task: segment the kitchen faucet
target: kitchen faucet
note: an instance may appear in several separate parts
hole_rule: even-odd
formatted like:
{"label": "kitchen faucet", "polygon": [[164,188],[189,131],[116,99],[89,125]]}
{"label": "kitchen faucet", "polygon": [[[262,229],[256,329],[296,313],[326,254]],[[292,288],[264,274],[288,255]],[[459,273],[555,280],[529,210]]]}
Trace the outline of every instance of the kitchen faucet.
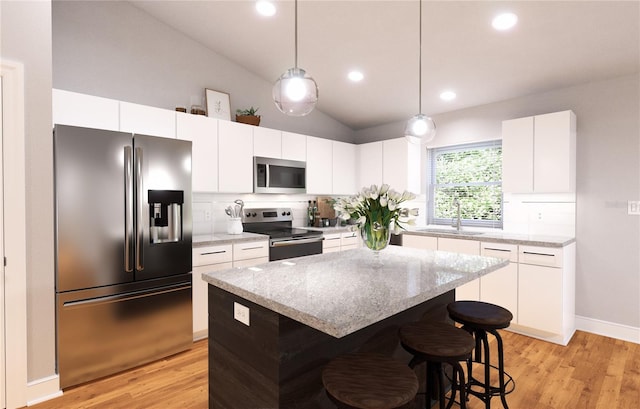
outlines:
{"label": "kitchen faucet", "polygon": [[453,201],[453,205],[456,206],[457,210],[457,219],[455,225],[457,231],[460,231],[461,229],[461,209],[459,200],[456,197]]}

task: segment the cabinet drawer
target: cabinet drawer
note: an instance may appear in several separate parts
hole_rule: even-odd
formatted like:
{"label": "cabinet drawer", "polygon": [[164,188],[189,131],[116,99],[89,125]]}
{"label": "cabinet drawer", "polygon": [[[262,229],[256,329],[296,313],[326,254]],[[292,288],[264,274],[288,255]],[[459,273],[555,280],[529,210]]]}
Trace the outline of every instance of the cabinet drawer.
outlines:
{"label": "cabinet drawer", "polygon": [[349,232],[347,233],[342,233],[341,238],[341,245],[344,249],[345,246],[357,246],[359,242],[360,238],[359,237],[358,232]]}
{"label": "cabinet drawer", "polygon": [[481,242],[481,255],[483,256],[492,257],[510,260],[512,262],[518,262],[518,246],[513,244],[494,243],[486,242]]}
{"label": "cabinet drawer", "polygon": [[563,250],[562,248],[551,248],[527,246],[519,246],[519,264],[526,264],[561,268],[563,262],[562,258]]}
{"label": "cabinet drawer", "polygon": [[193,266],[198,266],[228,262],[232,262],[232,244],[227,245],[198,247],[192,249],[192,258]]}
{"label": "cabinet drawer", "polygon": [[269,250],[268,241],[258,241],[254,242],[247,242],[237,243],[233,244],[233,261],[241,260],[245,260],[255,258],[266,257],[268,258],[269,254]]}
{"label": "cabinet drawer", "polygon": [[233,265],[233,267],[238,268],[243,268],[255,266],[261,264],[268,263],[269,261],[268,257],[260,257],[258,258],[254,258],[242,260],[234,260]]}
{"label": "cabinet drawer", "polygon": [[323,251],[325,249],[337,247],[339,248],[341,244],[341,234],[339,233],[334,233],[330,234],[324,234],[323,237],[324,237],[323,244]]}

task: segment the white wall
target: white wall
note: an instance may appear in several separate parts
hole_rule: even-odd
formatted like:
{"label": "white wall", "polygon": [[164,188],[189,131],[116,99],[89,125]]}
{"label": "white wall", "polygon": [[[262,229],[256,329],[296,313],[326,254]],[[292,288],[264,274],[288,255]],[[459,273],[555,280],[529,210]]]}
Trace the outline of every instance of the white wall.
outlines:
{"label": "white wall", "polygon": [[273,83],[255,75],[126,2],[120,1],[54,1],[53,6],[53,83],[55,88],[170,109],[180,106],[190,106],[193,97],[204,105],[204,89],[208,88],[230,93],[232,118],[237,108],[258,107],[262,117],[261,126],[348,142],[352,142],[354,131],[316,109],[306,117],[289,117],[279,112],[273,103],[271,95]]}
{"label": "white wall", "polygon": [[[572,109],[577,117],[577,217],[576,228],[577,250],[576,314],[585,317],[640,328],[640,216],[627,216],[626,205],[628,200],[640,200],[640,76],[636,74],[572,87],[435,116],[438,132],[432,146],[445,146],[476,140],[500,139],[502,120]],[[393,138],[403,134],[404,121],[355,132],[356,143]]]}
{"label": "white wall", "polygon": [[54,287],[53,208],[53,156],[51,118],[52,69],[51,56],[51,1],[6,1],[0,2],[1,12],[1,46],[0,51],[2,58],[22,62],[25,68],[25,132],[26,178],[27,284],[27,328],[28,380],[33,381],[55,374],[55,318]]}

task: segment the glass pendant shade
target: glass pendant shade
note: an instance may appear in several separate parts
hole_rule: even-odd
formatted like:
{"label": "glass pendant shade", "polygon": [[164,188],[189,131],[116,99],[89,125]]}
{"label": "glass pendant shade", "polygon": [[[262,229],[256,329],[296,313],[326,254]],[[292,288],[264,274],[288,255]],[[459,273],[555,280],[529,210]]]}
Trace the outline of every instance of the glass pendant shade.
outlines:
{"label": "glass pendant shade", "polygon": [[285,114],[291,116],[304,116],[310,113],[314,109],[318,99],[318,90],[317,85],[314,79],[306,74],[305,70],[298,68],[290,68],[280,77],[274,85],[272,92],[273,99],[278,109]]}
{"label": "glass pendant shade", "polygon": [[433,119],[423,114],[418,114],[409,120],[405,128],[405,136],[410,142],[423,145],[433,140],[436,133],[436,125]]}

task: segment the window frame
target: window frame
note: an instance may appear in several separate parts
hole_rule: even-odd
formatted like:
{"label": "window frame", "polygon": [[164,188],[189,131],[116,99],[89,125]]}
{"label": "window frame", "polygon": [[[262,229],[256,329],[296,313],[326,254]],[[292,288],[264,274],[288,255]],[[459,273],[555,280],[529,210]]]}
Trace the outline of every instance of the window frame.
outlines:
{"label": "window frame", "polygon": [[440,185],[436,185],[436,159],[437,155],[444,153],[465,152],[470,150],[479,149],[502,148],[502,139],[492,140],[431,148],[427,150],[427,185],[428,199],[426,204],[427,210],[427,224],[436,225],[455,225],[455,219],[449,218],[435,218],[435,194],[436,186],[500,186],[501,191],[500,206],[500,220],[491,220],[461,219],[461,226],[476,227],[481,227],[499,229],[503,229],[504,205],[504,194],[502,191],[502,173],[499,182],[476,182],[463,185],[456,184]]}

